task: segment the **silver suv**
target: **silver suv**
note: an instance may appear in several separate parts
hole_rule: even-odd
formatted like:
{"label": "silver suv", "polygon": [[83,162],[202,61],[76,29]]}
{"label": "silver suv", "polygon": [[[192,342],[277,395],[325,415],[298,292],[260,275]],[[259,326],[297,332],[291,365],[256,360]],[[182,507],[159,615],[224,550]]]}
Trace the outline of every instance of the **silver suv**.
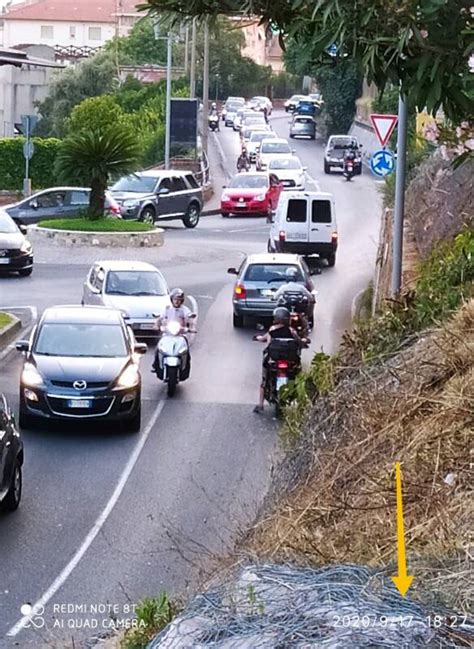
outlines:
{"label": "silver suv", "polygon": [[111,195],[119,205],[123,219],[136,219],[151,224],[158,220],[181,219],[186,227],[193,228],[198,224],[203,203],[202,190],[192,172],[188,171],[166,170],[147,170],[128,175],[121,178],[109,189]]}

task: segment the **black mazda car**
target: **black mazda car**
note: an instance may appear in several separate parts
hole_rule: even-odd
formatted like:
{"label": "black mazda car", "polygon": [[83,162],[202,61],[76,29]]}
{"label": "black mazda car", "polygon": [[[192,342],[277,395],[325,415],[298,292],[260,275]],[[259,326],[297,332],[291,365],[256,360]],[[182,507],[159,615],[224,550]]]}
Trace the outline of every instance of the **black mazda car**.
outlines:
{"label": "black mazda car", "polygon": [[136,342],[130,329],[126,325],[120,311],[99,306],[55,306],[45,310],[29,341],[19,341],[15,347],[26,354],[20,380],[20,427],[30,427],[42,420],[95,421],[109,421],[121,423],[131,431],[139,431],[141,418],[141,378],[138,365],[138,354],[145,353],[148,346]]}
{"label": "black mazda car", "polygon": [[23,276],[31,275],[33,268],[33,251],[31,245],[25,236],[26,230],[25,226],[18,226],[6,212],[0,211],[0,272],[17,272]]}

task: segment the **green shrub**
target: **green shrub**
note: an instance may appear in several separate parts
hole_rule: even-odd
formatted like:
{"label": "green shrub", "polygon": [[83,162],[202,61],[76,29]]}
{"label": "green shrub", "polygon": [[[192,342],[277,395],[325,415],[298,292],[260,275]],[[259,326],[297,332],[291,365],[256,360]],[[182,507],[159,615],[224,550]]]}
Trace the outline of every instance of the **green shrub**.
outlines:
{"label": "green shrub", "polygon": [[[20,137],[0,139],[0,189],[9,190],[22,190],[25,172],[25,160],[23,156],[23,146],[26,139]],[[29,166],[29,174],[32,184],[35,189],[43,188],[57,184],[54,172],[54,164],[61,140],[53,138],[32,138],[35,150]]]}
{"label": "green shrub", "polygon": [[161,593],[159,597],[155,598],[145,598],[136,610],[137,622],[137,627],[127,633],[121,644],[122,649],[145,649],[154,636],[168,624],[169,624],[177,613],[177,609],[165,593]]}

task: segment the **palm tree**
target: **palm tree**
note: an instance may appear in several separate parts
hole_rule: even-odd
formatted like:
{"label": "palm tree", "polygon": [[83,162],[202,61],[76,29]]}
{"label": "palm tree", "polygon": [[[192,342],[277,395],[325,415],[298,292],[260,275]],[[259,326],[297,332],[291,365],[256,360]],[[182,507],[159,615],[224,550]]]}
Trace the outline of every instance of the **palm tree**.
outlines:
{"label": "palm tree", "polygon": [[69,136],[63,141],[55,162],[55,173],[65,182],[79,183],[89,185],[91,190],[88,215],[89,219],[100,219],[104,213],[105,193],[110,175],[116,176],[130,173],[135,170],[140,152],[136,137],[128,127],[116,124],[100,130],[85,131]]}

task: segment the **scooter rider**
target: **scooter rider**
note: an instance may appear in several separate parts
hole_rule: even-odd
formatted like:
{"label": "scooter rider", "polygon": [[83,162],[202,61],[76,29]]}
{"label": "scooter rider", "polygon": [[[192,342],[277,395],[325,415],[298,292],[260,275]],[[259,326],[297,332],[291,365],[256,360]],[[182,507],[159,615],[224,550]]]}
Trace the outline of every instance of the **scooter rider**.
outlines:
{"label": "scooter rider", "polygon": [[[170,294],[171,305],[168,305],[163,312],[157,319],[157,328],[161,335],[161,329],[166,326],[169,322],[175,321],[180,323],[182,329],[189,329],[190,333],[192,333],[194,328],[194,321],[196,317],[187,306],[184,305],[185,298],[185,294],[183,290],[179,288],[174,288]],[[155,370],[158,362],[158,355],[156,352],[153,367]],[[190,354],[189,356],[189,364],[190,362]]]}
{"label": "scooter rider", "polygon": [[288,282],[282,285],[273,296],[278,306],[287,306],[285,303],[285,295],[294,295],[299,294],[302,298],[301,303],[306,302],[306,309],[299,311],[302,328],[304,333],[303,338],[306,338],[309,334],[310,328],[308,319],[313,311],[313,306],[315,302],[315,297],[313,293],[306,288],[306,286],[298,281],[299,274],[297,269],[293,267],[289,267],[285,273],[288,279]]}
{"label": "scooter rider", "polygon": [[243,169],[247,171],[250,169],[250,159],[249,159],[246,147],[242,147],[242,150],[240,155],[237,161],[237,171],[239,172],[243,170]]}
{"label": "scooter rider", "polygon": [[217,126],[217,130],[220,131],[220,125],[219,114],[217,108],[216,102],[212,102],[209,114],[209,123],[211,118],[217,117],[217,121],[216,122]]}
{"label": "scooter rider", "polygon": [[261,413],[264,408],[264,395],[267,378],[268,364],[268,347],[272,340],[277,339],[286,339],[293,338],[302,348],[306,345],[305,341],[300,338],[295,330],[290,327],[290,312],[284,307],[277,307],[273,312],[273,324],[266,334],[254,336],[254,340],[268,344],[263,353],[262,374],[262,380],[259,391],[259,402],[254,409],[254,413]]}

